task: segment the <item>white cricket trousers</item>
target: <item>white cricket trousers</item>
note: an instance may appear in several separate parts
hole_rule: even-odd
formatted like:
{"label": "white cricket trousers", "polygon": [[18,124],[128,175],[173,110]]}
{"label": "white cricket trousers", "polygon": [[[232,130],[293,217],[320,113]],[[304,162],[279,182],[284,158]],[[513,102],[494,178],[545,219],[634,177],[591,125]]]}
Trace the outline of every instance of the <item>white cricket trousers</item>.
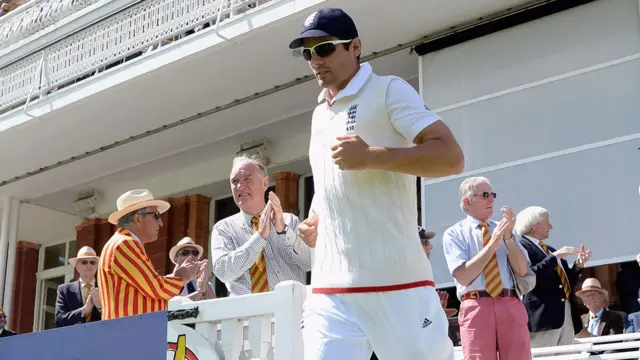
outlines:
{"label": "white cricket trousers", "polygon": [[440,303],[438,294],[433,287],[421,287],[404,290],[368,293],[338,294],[310,294],[304,305],[302,328],[304,344],[304,360],[369,360],[374,350],[379,360],[453,360],[453,345],[448,336],[448,321]]}

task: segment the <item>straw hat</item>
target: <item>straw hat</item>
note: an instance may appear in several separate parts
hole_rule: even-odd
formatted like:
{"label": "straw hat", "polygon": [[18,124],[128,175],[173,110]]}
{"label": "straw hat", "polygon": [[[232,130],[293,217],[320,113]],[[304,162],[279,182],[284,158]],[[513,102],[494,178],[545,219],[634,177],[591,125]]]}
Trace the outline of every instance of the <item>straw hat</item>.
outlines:
{"label": "straw hat", "polygon": [[96,253],[94,249],[88,246],[83,246],[78,252],[76,257],[72,258],[69,259],[69,263],[75,267],[76,264],[78,260],[83,259],[93,259],[91,258],[98,260],[99,258]]}
{"label": "straw hat", "polygon": [[601,287],[601,283],[595,278],[588,278],[583,282],[582,287],[580,291],[576,292],[576,296],[580,297],[587,291],[595,291],[599,292],[605,296],[606,298],[608,295],[608,291],[604,289]]}
{"label": "straw hat", "polygon": [[168,202],[161,200],[155,200],[151,192],[146,189],[138,189],[126,192],[117,199],[117,210],[109,216],[108,221],[113,224],[117,225],[118,220],[125,215],[134,211],[148,207],[157,207],[157,211],[162,214],[170,208],[170,204]]}
{"label": "straw hat", "polygon": [[175,258],[177,253],[184,248],[191,247],[196,249],[200,252],[197,258],[198,261],[200,259],[203,253],[203,247],[196,244],[192,238],[188,237],[185,237],[179,241],[175,246],[170,249],[169,253],[169,257],[172,262],[176,265]]}

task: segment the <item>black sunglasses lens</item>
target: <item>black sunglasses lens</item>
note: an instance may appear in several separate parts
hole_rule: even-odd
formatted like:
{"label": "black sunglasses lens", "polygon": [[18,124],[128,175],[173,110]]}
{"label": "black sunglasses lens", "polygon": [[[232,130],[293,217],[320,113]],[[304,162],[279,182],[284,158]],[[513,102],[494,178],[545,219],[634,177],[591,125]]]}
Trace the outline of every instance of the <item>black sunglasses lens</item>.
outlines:
{"label": "black sunglasses lens", "polygon": [[489,197],[493,197],[491,198],[496,199],[497,195],[496,193],[483,192],[482,194],[482,198],[484,199],[488,199]]}
{"label": "black sunglasses lens", "polygon": [[324,58],[325,57],[330,56],[336,49],[336,45],[332,43],[325,43],[317,46],[314,49],[317,55]]}
{"label": "black sunglasses lens", "polygon": [[[320,44],[314,47],[313,50],[318,56],[323,58],[331,55],[336,49],[336,45],[332,43],[323,43],[325,44]],[[311,61],[312,57],[312,49],[303,49],[302,54],[303,58],[307,61]]]}
{"label": "black sunglasses lens", "polygon": [[196,258],[199,254],[199,251],[195,250],[188,250],[186,249],[181,252],[181,255],[186,257],[190,255],[196,256]]}

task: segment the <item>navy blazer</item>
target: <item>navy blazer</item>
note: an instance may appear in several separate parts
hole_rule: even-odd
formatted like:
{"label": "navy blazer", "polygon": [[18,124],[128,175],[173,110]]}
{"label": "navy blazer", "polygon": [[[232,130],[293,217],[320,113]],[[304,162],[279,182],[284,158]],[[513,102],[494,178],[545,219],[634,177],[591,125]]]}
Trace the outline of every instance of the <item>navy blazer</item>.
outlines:
{"label": "navy blazer", "polygon": [[10,331],[6,329],[5,329],[1,332],[0,333],[0,338],[5,337],[13,336],[18,335],[14,332]]}
{"label": "navy blazer", "polygon": [[[532,291],[524,295],[523,303],[529,316],[528,328],[530,332],[538,332],[559,329],[564,325],[565,295],[560,278],[556,270],[558,259],[553,254],[547,255],[542,249],[526,236],[522,236],[520,242],[527,251],[531,264],[531,268],[536,276],[536,285]],[[570,269],[567,262],[564,258],[561,263],[569,281],[570,293],[569,299],[571,307],[574,330],[576,334],[582,329],[582,322],[578,311],[576,298],[573,290],[578,280],[581,269],[574,265]],[[547,244],[548,249],[552,253],[557,250]]]}
{"label": "navy blazer", "polygon": [[[82,298],[81,285],[79,280],[70,283],[64,284],[58,286],[55,313],[55,321],[56,327],[60,327],[69,326],[86,322],[84,317],[81,314],[81,310],[84,305]],[[91,322],[97,321],[101,320],[101,312],[94,306],[91,317]]]}

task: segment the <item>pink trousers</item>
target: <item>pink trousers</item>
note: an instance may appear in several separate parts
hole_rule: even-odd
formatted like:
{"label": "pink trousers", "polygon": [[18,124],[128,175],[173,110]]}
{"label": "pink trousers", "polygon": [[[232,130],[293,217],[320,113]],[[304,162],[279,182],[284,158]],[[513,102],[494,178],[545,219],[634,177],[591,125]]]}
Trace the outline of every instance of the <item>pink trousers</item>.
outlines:
{"label": "pink trousers", "polygon": [[523,305],[519,299],[514,297],[502,297],[494,298],[485,297],[461,301],[459,319],[461,342],[465,360],[524,360],[532,359],[529,333],[528,328],[528,315]]}

